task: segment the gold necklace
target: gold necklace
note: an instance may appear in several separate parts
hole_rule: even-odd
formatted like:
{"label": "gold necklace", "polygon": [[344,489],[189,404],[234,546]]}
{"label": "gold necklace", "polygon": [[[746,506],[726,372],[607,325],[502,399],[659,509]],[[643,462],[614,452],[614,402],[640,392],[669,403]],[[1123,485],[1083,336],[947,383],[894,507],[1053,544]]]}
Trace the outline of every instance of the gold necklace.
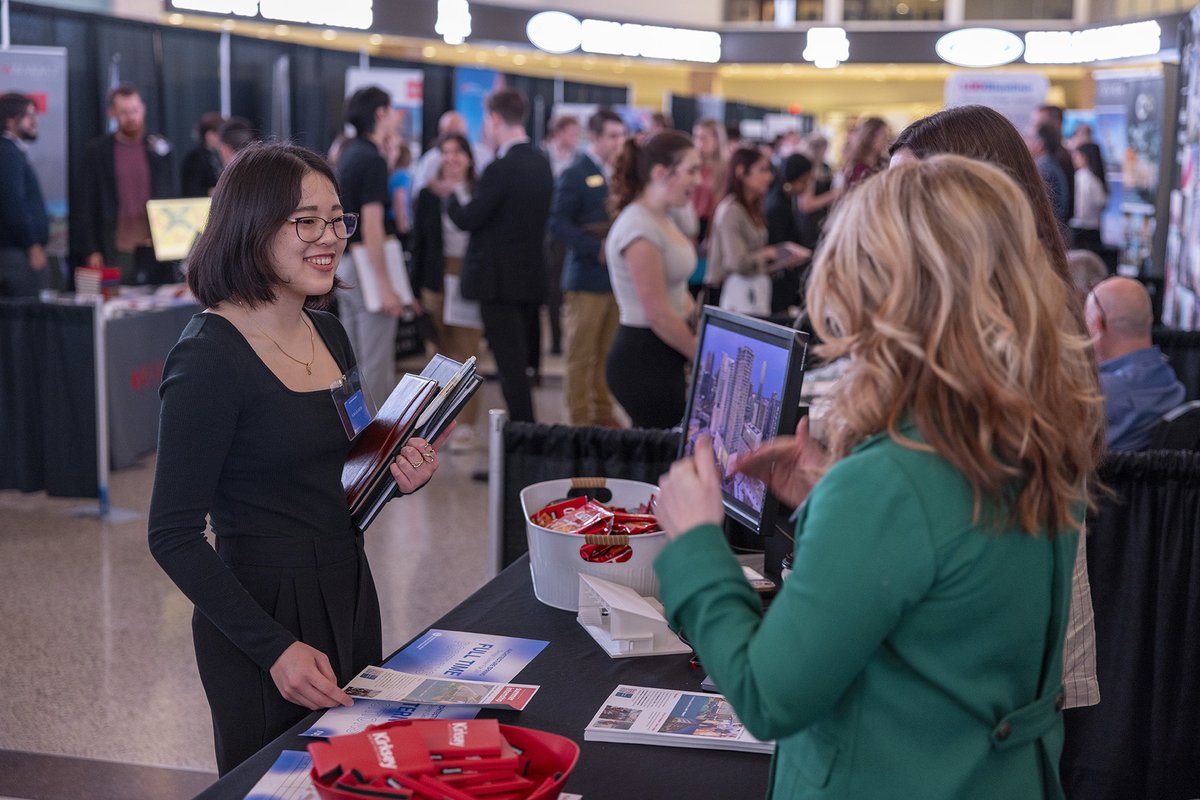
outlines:
{"label": "gold necklace", "polygon": [[301,319],[310,334],[310,346],[311,352],[309,361],[305,362],[292,356],[283,349],[277,341],[268,334],[257,322],[252,316],[250,320],[261,333],[272,342],[281,353],[291,360],[305,367],[307,373],[310,377],[312,374],[311,364],[315,361],[315,337],[313,329],[310,323],[305,319],[302,311]]}

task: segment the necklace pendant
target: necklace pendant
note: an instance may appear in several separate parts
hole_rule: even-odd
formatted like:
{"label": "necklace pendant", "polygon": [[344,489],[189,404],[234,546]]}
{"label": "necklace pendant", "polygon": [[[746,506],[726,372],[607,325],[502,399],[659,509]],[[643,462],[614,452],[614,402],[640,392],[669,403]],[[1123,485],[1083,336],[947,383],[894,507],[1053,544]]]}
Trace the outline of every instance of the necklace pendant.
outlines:
{"label": "necklace pendant", "polygon": [[305,366],[307,374],[311,377],[312,373],[311,366],[310,366],[306,364]]}

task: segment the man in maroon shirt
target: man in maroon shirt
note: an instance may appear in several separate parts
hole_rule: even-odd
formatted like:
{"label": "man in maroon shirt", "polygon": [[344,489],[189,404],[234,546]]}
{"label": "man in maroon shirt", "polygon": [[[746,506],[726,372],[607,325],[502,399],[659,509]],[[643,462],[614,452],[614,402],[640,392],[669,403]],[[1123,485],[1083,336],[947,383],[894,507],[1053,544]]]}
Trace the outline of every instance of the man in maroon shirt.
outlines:
{"label": "man in maroon shirt", "polygon": [[138,284],[171,282],[174,278],[173,264],[156,262],[153,252],[146,206],[148,200],[175,196],[174,169],[170,161],[171,146],[165,138],[145,134],[145,105],[136,86],[125,82],[109,92],[107,115],[116,122],[116,132],[91,141],[85,149],[86,197],[82,225],[84,248],[90,266],[117,266],[121,268],[123,283]]}

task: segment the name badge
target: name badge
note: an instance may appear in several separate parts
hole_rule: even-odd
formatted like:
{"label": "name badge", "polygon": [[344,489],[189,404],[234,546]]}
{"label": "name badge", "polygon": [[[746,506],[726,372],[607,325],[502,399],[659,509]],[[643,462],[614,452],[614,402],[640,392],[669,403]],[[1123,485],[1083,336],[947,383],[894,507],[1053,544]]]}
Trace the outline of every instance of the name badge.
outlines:
{"label": "name badge", "polygon": [[605,180],[603,175],[598,174],[588,175],[585,182],[588,188],[598,188],[605,185]]}
{"label": "name badge", "polygon": [[352,440],[369,424],[376,414],[377,409],[369,393],[363,384],[357,365],[350,372],[331,384],[330,391],[348,438]]}

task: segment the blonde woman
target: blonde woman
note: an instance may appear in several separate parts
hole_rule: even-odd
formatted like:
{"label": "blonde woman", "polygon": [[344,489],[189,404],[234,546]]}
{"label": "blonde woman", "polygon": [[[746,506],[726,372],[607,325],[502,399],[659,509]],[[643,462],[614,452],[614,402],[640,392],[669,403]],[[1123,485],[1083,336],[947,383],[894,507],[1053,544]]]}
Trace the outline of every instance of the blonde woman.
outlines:
{"label": "blonde woman", "polygon": [[700,161],[699,182],[692,196],[691,201],[700,225],[699,240],[705,241],[717,205],[722,197],[726,179],[725,174],[726,135],[723,125],[717,120],[709,118],[698,121],[693,127],[692,136]]}
{"label": "blonde woman", "polygon": [[1069,287],[1054,279],[1025,195],[1005,173],[989,165],[952,155],[889,169],[846,196],[833,216],[810,283],[810,306],[826,357],[850,356],[826,420],[827,452],[800,425],[796,439],[769,444],[734,466],[765,481],[779,498],[798,506],[794,571],[765,615],[723,540],[720,484],[707,442],[664,477],[657,514],[672,541],[655,562],[671,624],[684,630],[705,666],[752,735],[777,741],[771,797],[1061,798],[1058,763],[1062,745],[1061,658],[1076,541],[1104,419],[1088,343],[1067,313]]}

